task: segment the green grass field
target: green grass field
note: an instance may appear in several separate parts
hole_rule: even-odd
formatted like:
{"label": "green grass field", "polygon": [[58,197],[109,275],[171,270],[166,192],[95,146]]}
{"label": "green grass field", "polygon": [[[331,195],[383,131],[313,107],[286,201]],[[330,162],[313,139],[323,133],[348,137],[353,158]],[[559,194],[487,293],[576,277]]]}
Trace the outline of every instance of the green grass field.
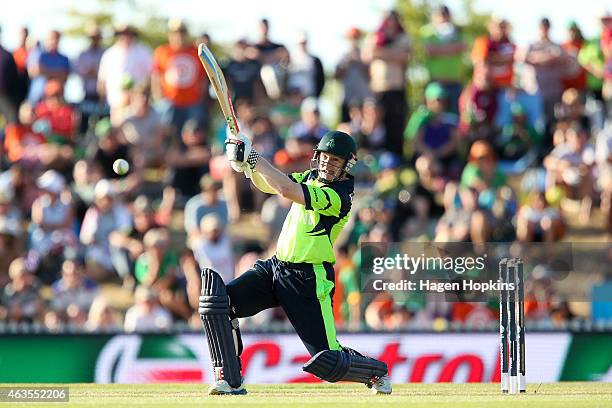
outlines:
{"label": "green grass field", "polygon": [[409,384],[395,385],[393,396],[374,396],[363,386],[350,384],[320,385],[253,385],[248,387],[249,394],[245,396],[206,396],[206,385],[175,385],[171,384],[157,385],[104,385],[82,384],[69,385],[70,402],[47,404],[30,403],[14,404],[0,403],[0,408],[4,406],[15,406],[96,407],[100,406],[119,407],[169,407],[173,406],[206,408],[212,407],[386,407],[428,408],[433,407],[524,407],[543,408],[554,407],[589,408],[612,407],[612,383],[558,383],[554,384],[529,384],[527,395],[501,395],[498,384]]}

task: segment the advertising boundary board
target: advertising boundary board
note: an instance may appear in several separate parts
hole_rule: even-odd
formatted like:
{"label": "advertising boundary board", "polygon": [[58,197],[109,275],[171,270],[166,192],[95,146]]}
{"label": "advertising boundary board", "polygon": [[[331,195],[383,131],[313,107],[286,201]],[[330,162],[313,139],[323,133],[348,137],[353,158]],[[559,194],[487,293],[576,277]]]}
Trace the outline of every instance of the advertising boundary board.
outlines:
{"label": "advertising boundary board", "polygon": [[[0,383],[32,382],[53,383],[91,382],[102,383],[119,383],[210,382],[212,373],[208,349],[204,336],[196,333],[179,334],[0,335]],[[488,333],[395,333],[341,334],[338,338],[342,344],[387,362],[393,383],[422,382],[430,383],[443,382],[498,382],[500,377],[499,362],[499,334]],[[533,332],[526,335],[527,382],[586,381],[612,381],[612,333],[593,333]],[[301,367],[310,357],[297,336],[293,334],[244,334],[243,369],[246,383],[275,383],[318,382],[316,378],[303,372]]]}

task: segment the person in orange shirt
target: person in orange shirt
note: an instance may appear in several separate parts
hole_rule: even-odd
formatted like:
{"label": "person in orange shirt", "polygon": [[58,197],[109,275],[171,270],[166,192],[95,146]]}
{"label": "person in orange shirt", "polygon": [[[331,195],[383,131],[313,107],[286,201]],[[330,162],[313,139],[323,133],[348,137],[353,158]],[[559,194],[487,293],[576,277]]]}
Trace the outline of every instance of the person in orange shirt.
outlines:
{"label": "person in orange shirt", "polygon": [[509,34],[509,24],[505,19],[492,18],[488,25],[488,35],[477,38],[474,44],[471,55],[472,62],[474,66],[487,65],[489,69],[494,88],[506,88],[512,86],[513,78],[514,55],[516,48],[515,44],[510,41]]}
{"label": "person in orange shirt", "polygon": [[27,44],[29,33],[28,27],[22,27],[20,31],[19,46],[13,52],[13,57],[17,66],[19,73],[22,74],[27,71],[27,60],[29,52],[29,48]]}
{"label": "person in orange shirt", "polygon": [[32,124],[34,120],[34,116],[33,107],[27,103],[23,103],[19,109],[19,123],[9,123],[5,129],[5,134],[4,147],[9,163],[22,163],[26,168],[36,167],[39,162],[39,155],[38,153],[46,142],[46,138],[43,135],[32,130]]}
{"label": "person in orange shirt", "polygon": [[193,118],[203,125],[207,122],[208,114],[207,109],[204,103],[205,94],[208,88],[208,83],[201,64],[197,55],[197,49],[188,39],[187,28],[183,21],[171,19],[168,24],[168,43],[159,47],[154,51],[153,60],[152,87],[153,95],[158,99],[163,99],[168,102],[167,121],[174,129],[174,133],[178,135],[186,121]]}

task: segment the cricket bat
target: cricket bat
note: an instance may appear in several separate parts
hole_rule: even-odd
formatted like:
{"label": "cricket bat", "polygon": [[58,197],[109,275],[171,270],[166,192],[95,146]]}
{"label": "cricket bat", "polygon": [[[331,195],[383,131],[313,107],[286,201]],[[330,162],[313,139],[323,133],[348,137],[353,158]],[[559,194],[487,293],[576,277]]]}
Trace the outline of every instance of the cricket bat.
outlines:
{"label": "cricket bat", "polygon": [[237,136],[239,133],[239,128],[237,120],[226,81],[221,69],[218,64],[213,54],[207,46],[203,43],[198,46],[198,56],[214,89],[223,114],[232,135]]}

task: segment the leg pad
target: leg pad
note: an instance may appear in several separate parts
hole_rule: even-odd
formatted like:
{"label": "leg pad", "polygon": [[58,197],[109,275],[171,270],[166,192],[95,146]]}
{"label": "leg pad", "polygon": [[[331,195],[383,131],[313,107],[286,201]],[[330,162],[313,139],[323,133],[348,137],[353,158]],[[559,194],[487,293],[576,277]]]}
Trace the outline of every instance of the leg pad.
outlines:
{"label": "leg pad", "polygon": [[207,268],[202,271],[202,289],[198,309],[208,341],[211,358],[215,374],[216,380],[226,380],[231,387],[238,388],[242,382],[240,363],[238,355],[238,348],[229,314],[229,299],[224,282],[217,272]]}
{"label": "leg pad", "polygon": [[330,382],[345,381],[357,382],[367,384],[371,384],[387,373],[387,367],[385,363],[372,358],[349,352],[336,350],[324,350],[315,355],[303,366],[303,370],[312,374],[323,380]]}

